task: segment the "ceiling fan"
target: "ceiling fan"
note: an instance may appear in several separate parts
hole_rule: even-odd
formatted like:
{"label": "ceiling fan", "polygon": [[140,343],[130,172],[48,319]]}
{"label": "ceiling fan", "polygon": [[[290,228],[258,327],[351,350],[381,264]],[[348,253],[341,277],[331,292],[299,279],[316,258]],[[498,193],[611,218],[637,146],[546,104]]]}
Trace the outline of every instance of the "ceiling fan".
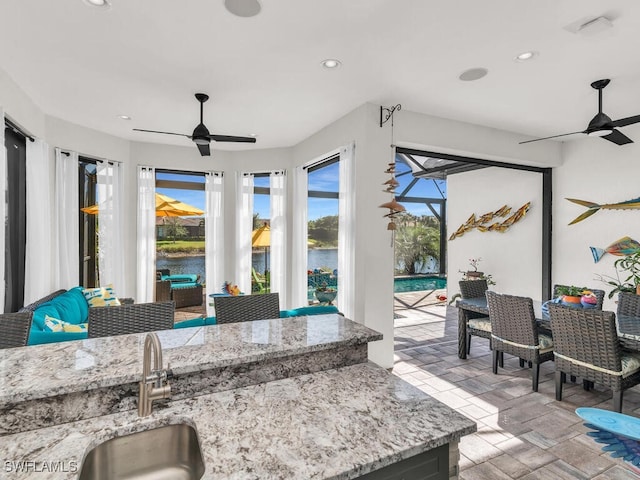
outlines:
{"label": "ceiling fan", "polygon": [[183,136],[192,140],[198,148],[202,156],[210,156],[210,141],[225,142],[232,142],[255,143],[256,137],[247,137],[223,135],[211,134],[203,122],[203,105],[209,98],[208,94],[200,93],[196,93],[195,97],[200,103],[200,123],[196,126],[191,135],[177,133],[149,130],[134,128],[135,131]]}
{"label": "ceiling fan", "polygon": [[586,130],[525,141],[518,143],[523,144],[565,136],[581,133],[586,134],[590,136],[601,137],[618,145],[633,143],[633,141],[615,128],[626,126],[640,122],[640,115],[624,118],[612,122],[611,118],[602,112],[602,90],[610,83],[610,79],[602,79],[591,83],[591,87],[598,90],[598,99],[599,111],[589,123]]}

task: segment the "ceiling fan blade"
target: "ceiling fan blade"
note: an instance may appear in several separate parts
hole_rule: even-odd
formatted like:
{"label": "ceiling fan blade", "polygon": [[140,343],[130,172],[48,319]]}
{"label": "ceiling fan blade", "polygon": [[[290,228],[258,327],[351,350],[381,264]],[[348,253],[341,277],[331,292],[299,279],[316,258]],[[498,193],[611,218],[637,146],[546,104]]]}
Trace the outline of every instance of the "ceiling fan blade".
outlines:
{"label": "ceiling fan blade", "polygon": [[152,133],[166,134],[179,136],[183,136],[188,138],[192,138],[191,137],[190,135],[176,133],[159,131],[148,130],[135,128],[132,130],[137,131]]}
{"label": "ceiling fan blade", "polygon": [[636,115],[636,116],[629,117],[621,119],[611,122],[612,126],[615,127],[621,127],[629,125],[640,122],[640,115]]}
{"label": "ceiling fan blade", "polygon": [[610,141],[618,145],[622,145],[631,143],[635,143],[631,139],[619,131],[615,129],[611,134],[601,137],[606,140]]}
{"label": "ceiling fan blade", "polygon": [[587,133],[584,131],[577,131],[579,132],[575,132],[564,134],[563,134],[552,136],[541,138],[536,139],[527,141],[519,142],[519,144],[523,144],[535,142],[543,140],[551,139],[581,133]]}
{"label": "ceiling fan blade", "polygon": [[210,145],[208,144],[196,144],[200,152],[201,156],[210,156]]}
{"label": "ceiling fan blade", "polygon": [[209,138],[215,141],[222,142],[233,142],[252,143],[256,143],[256,137],[247,137],[233,136],[223,135],[209,134]]}

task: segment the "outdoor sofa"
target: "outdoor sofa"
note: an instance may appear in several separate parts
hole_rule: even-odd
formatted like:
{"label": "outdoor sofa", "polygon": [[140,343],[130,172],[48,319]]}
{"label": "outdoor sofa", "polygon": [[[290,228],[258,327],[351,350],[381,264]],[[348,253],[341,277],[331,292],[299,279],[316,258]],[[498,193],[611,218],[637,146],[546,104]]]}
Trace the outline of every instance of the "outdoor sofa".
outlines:
{"label": "outdoor sofa", "polygon": [[[68,290],[59,290],[33,303],[22,308],[20,312],[33,312],[33,317],[27,345],[34,345],[75,340],[83,340],[88,338],[88,326],[92,319],[100,318],[103,322],[111,318],[116,322],[122,321],[122,317],[129,318],[142,318],[150,316],[161,317],[168,315],[173,316],[173,309],[166,309],[167,302],[146,303],[136,304],[129,299],[126,304],[101,307],[89,307],[87,302],[82,292],[83,288],[79,286]],[[279,311],[281,318],[322,314],[339,313],[338,309],[334,306],[311,306]],[[185,328],[217,324],[215,316],[205,318],[196,318],[179,322],[173,324],[173,328]],[[47,315],[62,320],[70,328],[66,329],[79,331],[50,331],[45,325],[45,319]]]}

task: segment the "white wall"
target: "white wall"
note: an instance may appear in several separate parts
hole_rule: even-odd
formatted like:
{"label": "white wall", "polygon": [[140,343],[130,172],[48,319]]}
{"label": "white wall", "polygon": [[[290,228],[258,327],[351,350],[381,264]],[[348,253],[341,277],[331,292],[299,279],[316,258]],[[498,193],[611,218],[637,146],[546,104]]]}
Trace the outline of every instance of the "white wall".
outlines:
{"label": "white wall", "polygon": [[[544,167],[553,167],[562,164],[561,143],[550,141],[519,145],[518,142],[531,139],[522,135],[468,123],[445,119],[404,110],[400,110],[395,116],[394,136],[396,145],[411,148],[505,162]],[[389,134],[387,130],[387,139]]]}
{"label": "white wall", "polygon": [[8,75],[4,70],[0,69],[0,103],[3,107],[7,116],[30,134],[40,138],[44,138],[45,126],[45,115],[41,110],[26,94]]}
{"label": "white wall", "polygon": [[[493,167],[475,171],[452,175],[447,178],[447,207],[448,235],[453,234],[473,213],[477,217],[499,209],[504,205],[512,207],[512,214],[525,203],[532,202],[528,214],[505,232],[481,232],[476,229],[469,231],[462,236],[448,242],[448,294],[450,298],[459,291],[458,282],[463,275],[458,272],[470,270],[469,258],[482,258],[478,269],[486,274],[491,274],[496,284],[492,289],[499,292],[532,297],[540,301],[541,294],[542,236],[541,230],[542,212],[542,175],[538,173]],[[491,223],[505,221],[509,216],[494,219]]]}
{"label": "white wall", "polygon": [[[553,242],[553,282],[603,289],[609,292],[611,288],[596,280],[597,274],[615,276],[613,262],[620,257],[606,254],[598,263],[594,263],[589,246],[604,248],[625,235],[640,242],[640,210],[602,210],[574,225],[567,224],[587,209],[564,199],[572,198],[590,201],[597,203],[615,203],[640,197],[640,145],[636,143],[619,146],[598,138],[585,138],[564,144],[563,153],[565,160],[562,166],[554,170]],[[640,142],[640,127],[625,127],[624,134]],[[615,299],[605,301],[604,309],[616,311]]]}

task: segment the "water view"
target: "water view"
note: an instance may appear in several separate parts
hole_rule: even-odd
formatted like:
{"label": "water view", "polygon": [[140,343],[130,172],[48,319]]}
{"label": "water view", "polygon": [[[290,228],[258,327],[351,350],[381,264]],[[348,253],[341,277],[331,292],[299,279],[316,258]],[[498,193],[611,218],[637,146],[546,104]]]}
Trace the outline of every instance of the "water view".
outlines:
{"label": "water view", "polygon": [[[169,269],[172,274],[199,274],[203,283],[205,278],[205,258],[203,254],[196,256],[158,257],[156,263],[157,269]],[[327,267],[332,270],[337,268],[338,264],[337,257],[337,249],[308,249],[308,268],[313,270],[322,267]],[[265,251],[253,252],[252,265],[255,270],[260,273],[265,271]],[[230,281],[236,281],[231,278]]]}
{"label": "water view", "polygon": [[[203,283],[205,279],[205,258],[203,254],[197,256],[165,257],[158,257],[156,264],[158,269],[169,269],[172,274],[199,274]],[[396,278],[394,282],[394,292],[402,292],[429,290],[446,288],[446,279],[441,277],[419,275],[414,277],[404,277]],[[326,267],[332,270],[337,269],[337,249],[308,249],[308,265],[310,270]],[[260,273],[265,272],[265,253],[262,251],[253,253],[253,268]]]}

